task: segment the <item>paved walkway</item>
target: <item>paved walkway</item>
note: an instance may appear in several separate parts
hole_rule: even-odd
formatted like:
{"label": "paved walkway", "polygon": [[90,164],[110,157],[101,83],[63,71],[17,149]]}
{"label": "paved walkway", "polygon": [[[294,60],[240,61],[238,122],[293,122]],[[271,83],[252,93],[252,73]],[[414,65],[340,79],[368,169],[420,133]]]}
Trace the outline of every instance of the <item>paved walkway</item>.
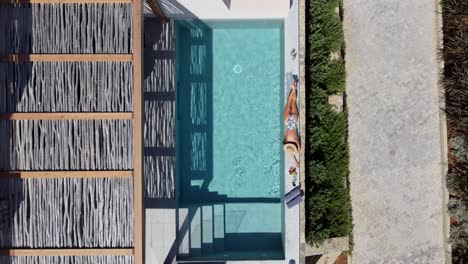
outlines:
{"label": "paved walkway", "polygon": [[345,0],[345,17],[346,53],[348,77],[349,137],[351,156],[351,189],[354,223],[354,247],[352,262],[357,264],[374,263],[445,263],[444,239],[445,235],[443,178],[439,108],[438,79],[438,67],[436,59],[438,25],[435,0]]}

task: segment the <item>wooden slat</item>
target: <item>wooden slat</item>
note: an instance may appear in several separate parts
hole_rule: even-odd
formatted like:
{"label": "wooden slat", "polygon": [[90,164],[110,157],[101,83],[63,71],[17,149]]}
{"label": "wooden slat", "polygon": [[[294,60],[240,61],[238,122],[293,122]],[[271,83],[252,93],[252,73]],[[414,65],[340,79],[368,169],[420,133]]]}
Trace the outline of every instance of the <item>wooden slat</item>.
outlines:
{"label": "wooden slat", "polygon": [[132,61],[132,54],[8,54],[6,55],[0,55],[0,62],[11,61]]}
{"label": "wooden slat", "polygon": [[146,2],[155,15],[160,19],[161,23],[167,23],[168,20],[165,14],[160,6],[158,2],[158,0],[146,0]]}
{"label": "wooden slat", "polygon": [[0,178],[124,178],[133,176],[133,171],[10,171],[6,172],[0,172]]}
{"label": "wooden slat", "polygon": [[0,0],[0,4],[32,4],[76,4],[95,3],[131,3],[131,0]]}
{"label": "wooden slat", "polygon": [[133,255],[133,248],[115,248],[113,249],[0,249],[0,256],[99,256],[118,255],[122,255],[129,256]]}
{"label": "wooden slat", "polygon": [[133,119],[133,113],[129,112],[119,112],[121,113],[113,112],[108,113],[8,113],[0,114],[0,120],[98,120],[121,119]]}
{"label": "wooden slat", "polygon": [[133,68],[134,76],[133,81],[134,115],[133,147],[134,153],[134,175],[133,179],[134,187],[134,264],[144,264],[143,259],[143,194],[142,190],[143,180],[143,132],[142,128],[143,118],[142,112],[143,108],[142,98],[143,94],[142,47],[143,23],[143,19],[142,10],[143,0],[133,0]]}

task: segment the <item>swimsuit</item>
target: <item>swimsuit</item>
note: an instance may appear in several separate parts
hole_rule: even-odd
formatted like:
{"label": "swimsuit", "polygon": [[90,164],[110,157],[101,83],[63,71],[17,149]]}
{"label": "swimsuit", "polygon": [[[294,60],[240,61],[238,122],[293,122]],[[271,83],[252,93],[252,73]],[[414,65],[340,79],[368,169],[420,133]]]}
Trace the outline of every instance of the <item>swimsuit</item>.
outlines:
{"label": "swimsuit", "polygon": [[298,126],[297,122],[294,117],[294,115],[289,115],[288,119],[287,120],[286,119],[284,123],[285,125],[285,129],[293,131],[296,130],[298,130]]}

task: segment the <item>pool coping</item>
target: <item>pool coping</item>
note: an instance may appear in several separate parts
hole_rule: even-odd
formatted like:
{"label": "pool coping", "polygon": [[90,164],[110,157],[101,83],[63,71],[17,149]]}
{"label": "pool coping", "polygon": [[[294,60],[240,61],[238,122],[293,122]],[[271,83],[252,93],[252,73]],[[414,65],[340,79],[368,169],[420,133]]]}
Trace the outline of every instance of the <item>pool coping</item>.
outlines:
{"label": "pool coping", "polygon": [[[287,18],[285,18],[284,31],[285,41],[284,51],[285,55],[284,60],[284,67],[286,76],[284,88],[285,90],[285,99],[289,93],[291,84],[294,80],[287,77],[291,74],[299,76],[298,92],[299,102],[298,106],[300,115],[299,120],[299,132],[301,144],[301,152],[299,156],[300,166],[298,169],[298,176],[296,181],[296,185],[300,185],[303,190],[302,180],[304,172],[304,160],[303,156],[305,123],[304,121],[303,100],[305,94],[304,90],[305,86],[303,82],[304,78],[303,73],[300,69],[301,54],[299,48],[299,18],[300,0],[293,0]],[[300,263],[300,215],[304,202],[292,208],[285,207],[285,258],[287,264],[292,259],[296,263]],[[288,171],[290,166],[295,164],[289,155],[285,155],[284,164],[284,188],[285,194],[295,187],[291,184],[291,179]],[[291,54],[292,49],[295,49],[297,55],[293,60]],[[285,261],[280,262],[285,264]]]}

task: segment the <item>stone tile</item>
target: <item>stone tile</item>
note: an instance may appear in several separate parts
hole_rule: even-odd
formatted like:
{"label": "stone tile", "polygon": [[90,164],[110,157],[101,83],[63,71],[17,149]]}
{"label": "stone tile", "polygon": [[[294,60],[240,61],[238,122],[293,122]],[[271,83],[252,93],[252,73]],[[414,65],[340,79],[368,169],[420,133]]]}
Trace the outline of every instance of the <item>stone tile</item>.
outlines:
{"label": "stone tile", "polygon": [[164,263],[165,260],[169,253],[171,248],[175,242],[176,238],[176,217],[175,213],[176,209],[146,209],[146,219],[145,240],[146,238],[145,247],[145,263],[149,264],[158,263]]}
{"label": "stone tile", "polygon": [[437,49],[437,26],[436,1],[430,0],[400,1],[376,0],[344,0],[347,73],[347,102],[349,114],[350,177],[354,225],[354,249],[352,257],[353,263],[445,263],[444,196],[440,125]]}

